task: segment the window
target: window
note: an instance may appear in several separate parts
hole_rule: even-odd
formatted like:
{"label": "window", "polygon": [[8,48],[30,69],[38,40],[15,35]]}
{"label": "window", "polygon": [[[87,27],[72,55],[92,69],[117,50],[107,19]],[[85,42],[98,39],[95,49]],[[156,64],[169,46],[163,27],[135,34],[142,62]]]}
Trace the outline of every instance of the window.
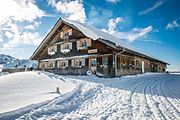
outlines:
{"label": "window", "polygon": [[50,55],[54,55],[57,51],[57,46],[51,46],[49,47],[48,48],[48,54]]}
{"label": "window", "polygon": [[103,65],[108,65],[108,57],[102,57],[102,61]]}
{"label": "window", "polygon": [[138,60],[136,60],[136,66],[137,70],[141,70],[142,68],[142,61]]}
{"label": "window", "polygon": [[48,62],[47,63],[47,68],[50,69],[55,68],[55,62],[54,61],[50,61]]}
{"label": "window", "polygon": [[72,43],[65,43],[61,45],[61,51],[62,53],[66,53],[70,52],[70,51],[72,48]]}
{"label": "window", "polygon": [[41,68],[46,68],[46,62],[41,62],[39,66]]}
{"label": "window", "polygon": [[91,40],[86,38],[82,39],[81,38],[78,42],[77,40],[77,48],[78,50],[85,49],[87,49],[90,45],[91,47]]}
{"label": "window", "polygon": [[80,67],[85,66],[85,59],[74,59],[72,60],[71,61],[71,66],[74,67]]}
{"label": "window", "polygon": [[64,68],[68,67],[68,60],[61,60],[57,62],[58,70],[60,68]]}
{"label": "window", "polygon": [[103,68],[108,68],[108,57],[106,56],[107,57],[102,57],[102,65],[99,66]]}
{"label": "window", "polygon": [[92,58],[94,59],[91,59],[91,64],[90,62],[91,65],[89,66],[96,66],[97,62],[96,58]]}

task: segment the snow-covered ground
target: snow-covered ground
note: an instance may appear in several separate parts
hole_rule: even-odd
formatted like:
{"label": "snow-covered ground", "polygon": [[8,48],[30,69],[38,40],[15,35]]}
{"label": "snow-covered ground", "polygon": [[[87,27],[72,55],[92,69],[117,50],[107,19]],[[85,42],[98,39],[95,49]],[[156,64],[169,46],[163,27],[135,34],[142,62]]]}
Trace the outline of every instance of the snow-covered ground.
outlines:
{"label": "snow-covered ground", "polygon": [[[20,73],[15,73],[7,75],[1,76],[0,77],[0,118],[2,114],[2,113],[6,113],[7,115],[12,113],[16,110],[19,109],[20,113],[24,109],[28,110],[41,105],[46,104],[50,101],[47,100],[51,100],[72,91],[72,90],[78,88],[71,81],[67,81],[67,82],[59,78],[59,79],[54,77],[47,73],[41,72],[18,72]],[[56,88],[59,87],[60,94],[56,93]],[[19,108],[23,108],[22,110]],[[12,111],[13,111],[13,112],[9,112]]]}
{"label": "snow-covered ground", "polygon": [[[103,120],[107,119],[111,120],[118,119],[128,120],[132,119],[139,120],[156,120],[161,119],[180,120],[180,75],[156,73],[148,73],[141,75],[128,76],[119,78],[100,78],[93,76],[60,76],[48,73],[36,72],[43,76],[49,76],[52,78],[59,79],[59,81],[63,81],[73,83],[77,87],[73,91],[57,97],[50,101],[35,108],[30,111],[23,113],[19,114],[18,118],[19,120],[34,119],[44,120],[75,119],[91,119],[96,120],[100,119]],[[3,118],[3,119],[10,118],[10,114],[7,118],[3,113],[0,115],[0,119]]]}

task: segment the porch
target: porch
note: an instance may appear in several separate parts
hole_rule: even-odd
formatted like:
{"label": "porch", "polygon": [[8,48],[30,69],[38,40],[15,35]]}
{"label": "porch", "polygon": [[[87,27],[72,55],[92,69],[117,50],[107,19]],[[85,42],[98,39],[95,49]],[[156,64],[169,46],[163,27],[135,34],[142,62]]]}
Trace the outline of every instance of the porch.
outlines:
{"label": "porch", "polygon": [[[100,55],[94,54],[94,55],[74,56],[75,57],[64,58],[60,58],[48,60],[42,60],[40,64],[40,68],[43,70],[48,70],[46,71],[52,72],[57,74],[70,75],[86,75],[87,73],[87,71],[91,71],[92,74],[96,74],[97,76],[106,77],[112,77],[119,76],[137,74],[141,74],[139,73],[150,71],[150,65],[148,62],[148,61],[137,59],[137,58],[126,55],[110,54],[104,54]],[[142,63],[143,61],[143,65]]]}

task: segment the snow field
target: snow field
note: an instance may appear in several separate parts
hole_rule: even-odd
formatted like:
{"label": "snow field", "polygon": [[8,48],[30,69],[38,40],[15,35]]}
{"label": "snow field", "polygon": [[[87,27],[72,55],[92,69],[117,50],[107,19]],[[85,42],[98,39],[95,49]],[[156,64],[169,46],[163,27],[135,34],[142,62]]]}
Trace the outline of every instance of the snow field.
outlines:
{"label": "snow field", "polygon": [[[180,88],[178,87],[180,84],[180,76],[177,75],[163,74],[158,73],[158,74],[147,73],[142,75],[129,76],[118,78],[98,78],[94,76],[62,76],[67,80],[72,81],[77,85],[79,85],[79,89],[77,91],[75,90],[74,94],[66,99],[62,102],[58,102],[56,103],[52,102],[50,106],[48,105],[43,106],[35,110],[20,117],[19,119],[23,120],[28,118],[33,119],[43,120],[45,119],[49,120],[56,119],[54,120],[63,119],[82,119],[105,120],[113,120],[120,119],[127,120],[131,119],[140,120],[173,120],[180,120]],[[55,106],[56,110],[52,109],[52,106]],[[38,115],[37,111],[42,111]],[[47,111],[43,112],[45,108]]]}
{"label": "snow field", "polygon": [[[180,120],[180,75],[169,74],[161,73],[147,73],[140,75],[129,76],[118,78],[100,78],[93,76],[60,76],[45,72],[36,72],[42,76],[47,76],[53,79],[57,79],[62,82],[71,83],[70,88],[72,89],[67,92],[63,93],[59,96],[50,101],[35,108],[30,111],[23,113],[17,117],[16,116],[17,120],[44,120],[75,119],[108,120],[132,120],[130,119],[139,120]],[[72,87],[72,83],[74,87]]]}
{"label": "snow field", "polygon": [[73,83],[69,81],[69,82],[64,81],[59,78],[56,78],[50,75],[49,73],[48,75],[42,72],[18,72],[20,73],[15,73],[7,75],[1,76],[0,77],[0,113],[8,112],[33,104],[35,104],[43,102],[47,100],[50,100],[56,97],[59,97],[60,95],[56,93],[56,87],[59,87],[60,93],[63,94],[64,94],[71,91],[76,87]]}

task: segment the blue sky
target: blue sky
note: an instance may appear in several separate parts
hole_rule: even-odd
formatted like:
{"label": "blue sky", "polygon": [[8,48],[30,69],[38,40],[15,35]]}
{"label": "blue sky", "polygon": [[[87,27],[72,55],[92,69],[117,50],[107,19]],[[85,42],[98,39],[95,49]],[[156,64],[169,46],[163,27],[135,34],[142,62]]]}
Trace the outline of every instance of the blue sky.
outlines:
{"label": "blue sky", "polygon": [[[57,20],[61,17],[68,19],[75,20],[89,24],[124,40],[130,44],[134,46],[140,50],[148,54],[159,58],[171,64],[167,69],[174,70],[180,70],[180,41],[179,37],[180,33],[180,0],[151,0],[147,1],[143,0],[36,0],[24,0],[17,2],[17,0],[7,0],[0,3],[0,53],[8,54],[21,59],[24,58],[29,58],[48,32],[53,26]],[[11,5],[8,7],[6,6]]]}

